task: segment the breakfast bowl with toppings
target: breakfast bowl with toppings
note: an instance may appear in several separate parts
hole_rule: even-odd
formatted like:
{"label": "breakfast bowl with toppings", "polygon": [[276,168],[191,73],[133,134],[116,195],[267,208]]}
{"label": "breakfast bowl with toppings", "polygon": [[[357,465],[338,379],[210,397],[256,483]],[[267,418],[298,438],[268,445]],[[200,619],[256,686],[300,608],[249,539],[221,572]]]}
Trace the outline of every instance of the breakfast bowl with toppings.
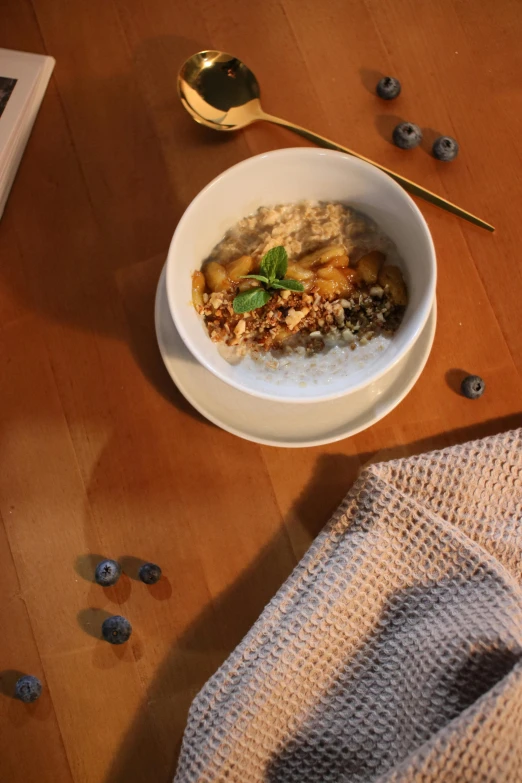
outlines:
{"label": "breakfast bowl with toppings", "polygon": [[247,160],[222,173],[193,200],[176,229],[168,255],[166,282],[169,305],[176,326],[187,347],[204,366],[228,384],[255,396],[286,402],[317,402],[338,397],[366,386],[392,367],[411,348],[426,322],[434,301],[436,272],[435,252],[427,225],[411,198],[389,177],[368,164],[341,153],[306,148],[273,151]]}

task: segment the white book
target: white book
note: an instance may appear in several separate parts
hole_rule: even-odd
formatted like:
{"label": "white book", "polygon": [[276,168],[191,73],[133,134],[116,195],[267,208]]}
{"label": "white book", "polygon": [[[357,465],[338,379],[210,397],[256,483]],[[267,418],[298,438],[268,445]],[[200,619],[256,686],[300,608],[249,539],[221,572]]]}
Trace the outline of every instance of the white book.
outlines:
{"label": "white book", "polygon": [[0,49],[0,218],[2,213],[37,114],[55,64],[55,59],[47,56]]}

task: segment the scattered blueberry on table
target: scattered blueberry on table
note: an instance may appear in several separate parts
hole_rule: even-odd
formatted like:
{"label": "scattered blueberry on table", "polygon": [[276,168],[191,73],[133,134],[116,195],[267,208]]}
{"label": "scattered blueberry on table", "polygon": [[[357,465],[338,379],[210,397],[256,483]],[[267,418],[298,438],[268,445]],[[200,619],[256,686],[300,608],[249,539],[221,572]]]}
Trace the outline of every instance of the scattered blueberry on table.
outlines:
{"label": "scattered blueberry on table", "polygon": [[35,701],[40,697],[42,690],[42,686],[41,682],[37,677],[30,675],[26,675],[19,678],[15,686],[15,691],[16,697],[25,703],[31,703]]}
{"label": "scattered blueberry on table", "polygon": [[432,151],[435,158],[439,160],[448,162],[453,160],[457,157],[459,150],[458,142],[452,137],[448,136],[440,136],[433,143]]}
{"label": "scattered blueberry on table", "polygon": [[156,564],[152,563],[145,563],[140,567],[139,572],[139,576],[140,580],[146,584],[151,585],[157,583],[161,577],[162,573],[161,567]]}
{"label": "scattered blueberry on table", "polygon": [[99,584],[105,587],[114,585],[119,579],[122,570],[120,564],[113,560],[108,559],[99,563],[96,568],[95,575],[95,581]]}
{"label": "scattered blueberry on table", "polygon": [[476,399],[482,396],[485,390],[485,382],[481,377],[474,375],[470,375],[463,379],[461,386],[461,391],[464,396],[470,399]]}
{"label": "scattered blueberry on table", "polygon": [[379,97],[385,100],[391,100],[399,96],[401,89],[401,85],[398,79],[393,77],[385,76],[380,79],[376,87],[376,92]]}
{"label": "scattered blueberry on table", "polygon": [[111,644],[118,645],[125,643],[130,638],[132,631],[132,627],[129,621],[125,618],[119,615],[115,615],[107,618],[102,625],[102,634],[104,639]]}
{"label": "scattered blueberry on table", "polygon": [[392,136],[395,145],[402,149],[411,149],[416,147],[422,142],[422,131],[416,124],[408,122],[402,122],[394,128]]}

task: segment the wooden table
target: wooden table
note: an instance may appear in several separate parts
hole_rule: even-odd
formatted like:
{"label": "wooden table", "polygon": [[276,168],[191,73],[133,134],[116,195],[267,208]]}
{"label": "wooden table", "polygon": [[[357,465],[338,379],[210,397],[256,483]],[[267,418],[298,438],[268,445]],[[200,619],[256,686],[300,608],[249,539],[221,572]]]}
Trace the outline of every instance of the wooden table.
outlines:
{"label": "wooden table", "polygon": [[[344,495],[364,462],[436,448],[521,425],[522,293],[521,113],[522,29],[519,0],[441,0],[436,3],[412,0],[266,0],[262,2],[155,0],[4,0],[0,13],[0,46],[53,54],[58,63],[0,226],[0,629],[0,779],[28,783],[166,782],[172,778],[190,699],[244,635]],[[218,430],[195,413],[174,388],[159,358],[152,321],[155,288],[177,220],[200,188],[223,169],[257,152],[305,143],[281,129],[261,124],[237,135],[220,135],[195,125],[179,104],[175,90],[176,69],[189,54],[204,48],[227,49],[247,61],[261,82],[266,109],[347,144],[482,216],[498,228],[493,236],[419,201],[432,231],[439,259],[438,324],[433,352],[419,383],[397,410],[366,432],[328,447],[293,451],[260,447]],[[111,612],[126,615],[135,627],[130,643],[115,648],[99,640],[100,622]],[[425,146],[407,154],[388,142],[399,117],[425,127]],[[18,672],[34,673],[44,681],[44,694],[30,707],[9,698]],[[121,559],[128,573],[106,591],[92,583],[93,567],[102,555]],[[435,133],[453,134],[461,144],[461,156],[452,164],[437,163],[427,152]],[[472,403],[454,391],[462,370],[482,375],[488,385],[484,398]],[[404,86],[400,100],[387,104],[372,94],[381,74],[398,75]],[[152,589],[136,581],[136,565],[143,559],[159,562],[166,578]]]}

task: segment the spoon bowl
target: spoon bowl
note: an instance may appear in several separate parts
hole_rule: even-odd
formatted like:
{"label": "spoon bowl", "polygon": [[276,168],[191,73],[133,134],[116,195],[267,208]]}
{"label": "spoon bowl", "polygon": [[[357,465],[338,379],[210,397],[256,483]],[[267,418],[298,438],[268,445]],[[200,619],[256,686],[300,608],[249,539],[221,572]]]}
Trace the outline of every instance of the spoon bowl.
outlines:
{"label": "spoon bowl", "polygon": [[285,127],[319,146],[347,153],[376,167],[390,176],[408,191],[480,227],[493,231],[494,227],[472,214],[423,187],[352,150],[281,118],[266,113],[261,107],[259,84],[254,74],[242,61],[230,54],[214,50],[207,50],[192,55],[181,67],[177,81],[179,97],[183,105],[196,122],[220,131],[231,131],[243,128],[256,121],[263,120]]}
{"label": "spoon bowl", "polygon": [[256,77],[246,65],[232,55],[217,51],[202,51],[189,58],[182,67],[178,76],[178,91],[181,101],[186,109],[197,122],[220,131],[230,131],[243,128],[256,120],[264,118],[259,99],[260,91]]}

